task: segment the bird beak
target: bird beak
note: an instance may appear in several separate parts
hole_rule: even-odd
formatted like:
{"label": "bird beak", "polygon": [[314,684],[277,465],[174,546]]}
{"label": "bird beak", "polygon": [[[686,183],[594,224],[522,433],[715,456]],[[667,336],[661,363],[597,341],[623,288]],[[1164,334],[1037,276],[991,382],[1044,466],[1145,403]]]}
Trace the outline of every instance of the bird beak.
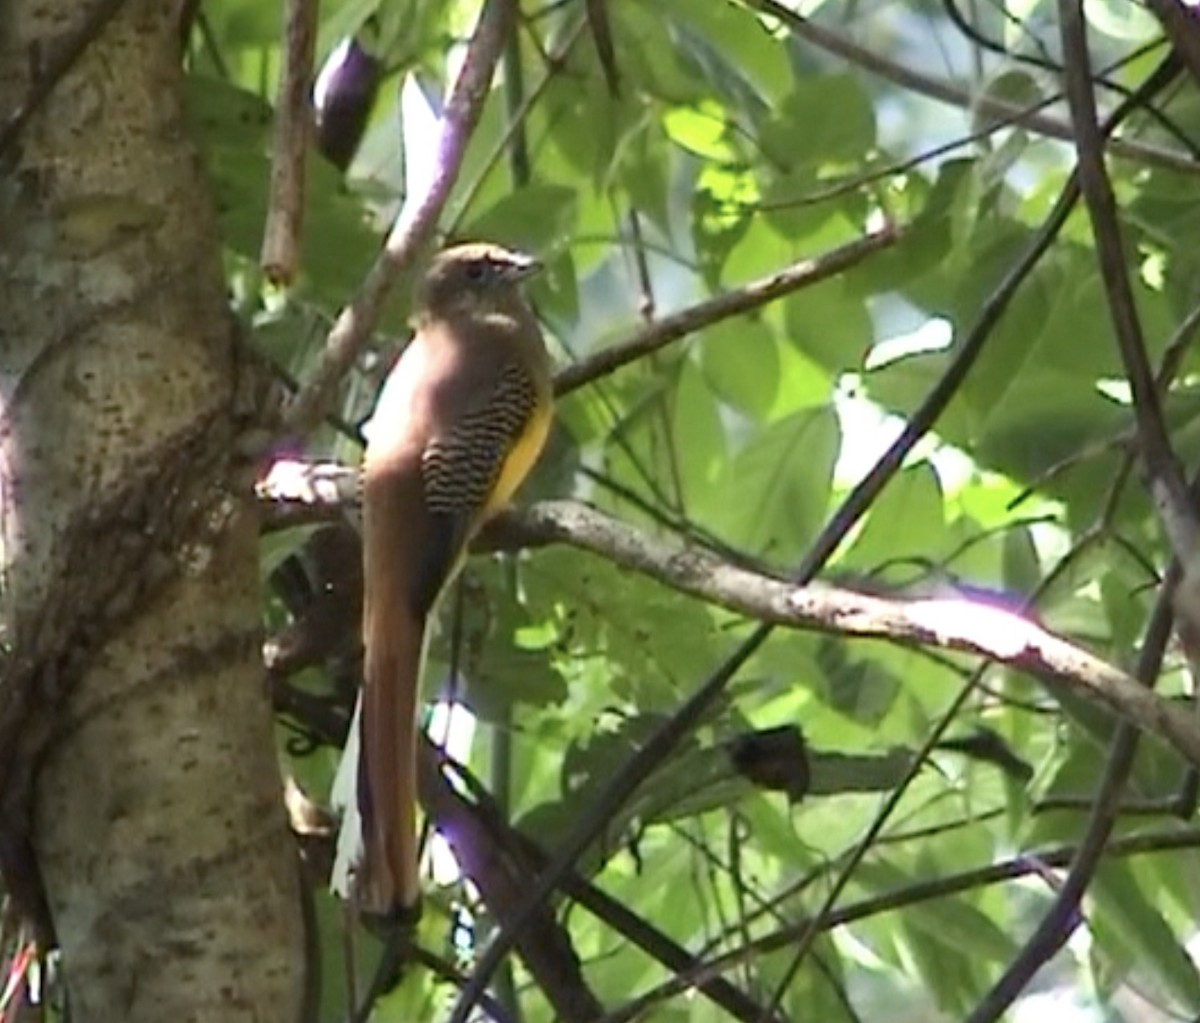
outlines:
{"label": "bird beak", "polygon": [[510,252],[504,274],[507,279],[516,282],[524,281],[540,272],[543,268],[543,264],[535,258],[527,254],[518,252]]}

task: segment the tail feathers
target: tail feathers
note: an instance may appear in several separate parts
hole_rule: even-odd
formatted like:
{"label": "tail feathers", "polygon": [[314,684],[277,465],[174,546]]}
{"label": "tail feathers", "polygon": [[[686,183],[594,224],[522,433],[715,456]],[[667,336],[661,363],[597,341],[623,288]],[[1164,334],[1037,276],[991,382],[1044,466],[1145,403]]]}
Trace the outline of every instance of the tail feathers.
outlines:
{"label": "tail feathers", "polygon": [[416,796],[417,697],[422,656],[423,622],[399,613],[386,622],[368,623],[361,722],[361,747],[358,771],[357,801],[362,820],[363,859],[355,878],[355,892],[360,906],[369,913],[389,914],[415,908],[419,900],[418,846]]}

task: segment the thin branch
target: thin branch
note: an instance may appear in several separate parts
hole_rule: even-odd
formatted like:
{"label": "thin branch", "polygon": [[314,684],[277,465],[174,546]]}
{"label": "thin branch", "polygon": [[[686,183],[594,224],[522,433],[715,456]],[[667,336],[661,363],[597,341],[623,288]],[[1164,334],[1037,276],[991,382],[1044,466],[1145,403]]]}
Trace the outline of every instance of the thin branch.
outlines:
{"label": "thin branch", "polygon": [[[466,982],[466,978],[454,964],[429,950],[415,944],[411,950],[414,962],[423,966],[435,976],[444,982],[461,988]],[[485,1013],[496,1023],[514,1023],[514,1017],[507,1013],[506,1007],[490,996],[486,995],[479,1001]]]}
{"label": "thin branch", "polygon": [[86,12],[78,29],[72,33],[62,47],[42,63],[30,84],[27,95],[16,109],[6,114],[0,127],[0,164],[5,158],[32,117],[48,98],[56,85],[71,69],[89,46],[104,30],[120,10],[126,0],[97,0]]}
{"label": "thin branch", "polygon": [[[906,886],[834,910],[820,923],[820,931],[824,932],[887,912],[1034,874],[1042,874],[1047,869],[1065,867],[1078,852],[1073,846],[1027,852],[998,863]],[[744,962],[793,946],[812,921],[805,919],[709,960],[697,971],[678,974],[597,1023],[626,1023],[668,998],[731,970]],[[1200,828],[1187,828],[1119,838],[1108,845],[1108,856],[1123,858],[1160,852],[1200,847]]]}
{"label": "thin branch", "polygon": [[405,202],[382,251],[350,305],[343,309],[327,338],[323,355],[315,373],[286,410],[285,425],[289,432],[304,434],[322,420],[336,387],[379,320],[390,292],[402,273],[411,266],[434,233],[439,216],[456,181],[469,140],[481,114],[497,64],[515,20],[516,0],[486,0],[462,65],[442,114],[434,173],[424,194]]}
{"label": "thin branch", "polygon": [[628,337],[559,372],[555,380],[556,397],[561,397],[654,352],[679,339],[715,323],[750,311],[797,290],[843,272],[875,253],[892,245],[901,238],[901,230],[889,226],[815,257],[802,260],[772,274],[641,326]]}
{"label": "thin branch", "polygon": [[[926,73],[894,62],[877,53],[859,46],[833,30],[815,23],[774,0],[741,0],[746,6],[778,20],[798,37],[902,88],[960,108],[979,111],[991,117],[1008,118],[1041,135],[1065,141],[1073,140],[1072,127],[1058,118],[1026,111],[1021,105],[1008,102],[992,95],[976,95],[969,90]],[[1200,164],[1185,153],[1133,140],[1114,140],[1109,147],[1114,155],[1141,163],[1191,173],[1200,172]]]}
{"label": "thin branch", "polygon": [[[1063,94],[1052,93],[1010,115],[990,117],[983,127],[903,159],[876,166],[866,171],[830,178],[828,184],[798,196],[748,204],[749,209],[770,211],[818,204],[858,190],[889,177],[903,174],[935,159],[988,138],[1001,130],[1018,124],[1029,115],[1059,103],[1065,98]],[[1160,67],[1133,92],[1127,93],[1133,106],[1148,110],[1156,109],[1149,103],[1147,85],[1153,85],[1152,93],[1160,91],[1153,79],[1162,72]],[[1163,39],[1140,47],[1105,68],[1106,74],[1117,70],[1163,46]]]}
{"label": "thin branch", "polygon": [[267,212],[260,257],[260,263],[267,278],[275,283],[289,284],[297,271],[301,246],[305,197],[305,175],[313,117],[311,89],[318,17],[318,0],[287,0],[285,18],[285,50],[275,114],[272,159]]}
{"label": "thin branch", "polygon": [[[472,826],[489,834],[493,857],[522,861],[523,870],[540,869],[549,860],[546,852],[532,840],[509,825],[495,799],[464,766],[444,757],[436,759],[427,743],[422,749],[421,774],[422,799],[441,829],[443,815],[476,817],[480,822]],[[624,938],[672,971],[694,968],[698,960],[668,936],[573,870],[563,880],[561,892],[590,912]],[[736,1019],[749,1023],[759,1020],[761,1007],[731,984],[722,980],[718,983],[701,985],[699,990]],[[472,804],[449,782],[439,764],[453,773],[472,798]]]}
{"label": "thin branch", "polygon": [[963,598],[902,600],[815,583],[803,586],[765,576],[731,564],[710,553],[654,538],[584,505],[570,501],[548,501],[501,517],[488,537],[532,547],[561,542],[594,553],[623,568],[634,570],[674,589],[740,615],[781,626],[934,647],[973,654],[1025,670],[1036,677],[1059,682],[1170,743],[1188,760],[1200,763],[1200,722],[1181,705],[1149,693],[1117,668],[1001,605]]}
{"label": "thin branch", "polygon": [[[535,870],[522,850],[507,842],[503,824],[494,814],[479,812],[458,795],[440,768],[438,749],[429,741],[422,741],[419,752],[419,778],[421,802],[426,806],[467,877],[477,886],[494,919],[502,925],[510,918]],[[582,967],[568,930],[549,907],[542,906],[539,913],[521,929],[517,944],[523,961],[555,1012],[555,1018],[568,1023],[585,1023],[603,1014],[603,1008],[583,977]]]}
{"label": "thin branch", "polygon": [[448,236],[455,236],[463,219],[471,208],[496,164],[504,154],[511,151],[518,131],[524,131],[524,125],[530,114],[563,67],[575,44],[582,36],[587,23],[581,16],[565,35],[554,53],[546,55],[547,67],[545,72],[515,110],[510,108],[505,129],[481,164],[475,178],[461,190],[461,199],[456,202],[456,211],[445,229]]}
{"label": "thin branch", "polygon": [[1090,217],[1098,260],[1115,334],[1132,392],[1139,445],[1157,509],[1174,553],[1186,571],[1200,559],[1200,524],[1164,423],[1158,391],[1148,358],[1144,338],[1127,271],[1115,197],[1104,164],[1104,133],[1097,120],[1082,9],[1078,0],[1060,0],[1059,7],[1068,99],[1075,130],[1078,159],[1077,173]]}
{"label": "thin branch", "polygon": [[[1053,212],[1022,259],[985,306],[980,322],[986,322],[989,314],[999,315],[1021,281],[1056,235],[1079,196],[1077,174],[1072,174],[1061,194]],[[895,794],[885,804],[861,842],[856,847],[850,864],[840,873],[836,883],[827,895],[819,912],[797,942],[789,972],[794,972],[815,940],[820,922],[832,911],[840,892],[848,882],[854,863],[864,855],[898,798]],[[1109,119],[1105,128],[1106,133],[1112,130],[1139,100],[1151,96],[1174,77],[1175,70],[1169,61],[1161,65],[1137,91],[1136,95],[1127,99]],[[934,742],[972,690],[970,686],[963,689],[926,742],[927,746]],[[890,450],[855,491],[861,490],[875,472],[884,469]],[[979,336],[986,336],[987,331],[973,331],[966,347],[979,342]],[[949,370],[934,391],[950,386],[948,378],[953,375]],[[852,513],[854,493],[839,512]],[[924,407],[905,428],[906,434],[917,424]],[[911,769],[900,790],[913,778]],[[777,997],[784,991],[781,984]]]}

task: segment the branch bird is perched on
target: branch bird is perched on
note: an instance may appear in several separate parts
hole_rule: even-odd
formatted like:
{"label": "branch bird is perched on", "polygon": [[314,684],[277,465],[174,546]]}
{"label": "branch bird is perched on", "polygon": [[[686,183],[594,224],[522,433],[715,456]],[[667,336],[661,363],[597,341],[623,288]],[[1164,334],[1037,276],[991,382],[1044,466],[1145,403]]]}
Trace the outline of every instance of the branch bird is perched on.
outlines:
{"label": "branch bird is perched on", "polygon": [[[364,684],[355,726],[360,746],[355,780],[363,853],[353,872],[356,901],[369,914],[412,912],[419,902],[416,814],[416,758],[419,684],[428,620],[440,595],[461,564],[467,545],[483,524],[506,505],[537,459],[548,433],[552,410],[551,366],[538,324],[519,286],[539,265],[530,258],[495,245],[474,242],[447,249],[434,258],[416,292],[415,336],[385,381],[370,423],[362,473],[364,570]],[[347,829],[355,826],[348,812],[335,871],[335,887],[346,888]],[[354,762],[350,741],[343,767]]]}

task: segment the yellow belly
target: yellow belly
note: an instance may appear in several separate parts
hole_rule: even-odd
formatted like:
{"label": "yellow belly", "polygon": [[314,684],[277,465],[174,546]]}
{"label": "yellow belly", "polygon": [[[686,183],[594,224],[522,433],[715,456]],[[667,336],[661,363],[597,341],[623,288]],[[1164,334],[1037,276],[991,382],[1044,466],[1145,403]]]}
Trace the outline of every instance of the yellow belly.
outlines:
{"label": "yellow belly", "polygon": [[552,417],[552,405],[548,402],[543,402],[532,416],[525,430],[509,452],[497,477],[495,485],[483,510],[482,519],[486,521],[505,507],[531,470],[542,450],[548,435]]}

